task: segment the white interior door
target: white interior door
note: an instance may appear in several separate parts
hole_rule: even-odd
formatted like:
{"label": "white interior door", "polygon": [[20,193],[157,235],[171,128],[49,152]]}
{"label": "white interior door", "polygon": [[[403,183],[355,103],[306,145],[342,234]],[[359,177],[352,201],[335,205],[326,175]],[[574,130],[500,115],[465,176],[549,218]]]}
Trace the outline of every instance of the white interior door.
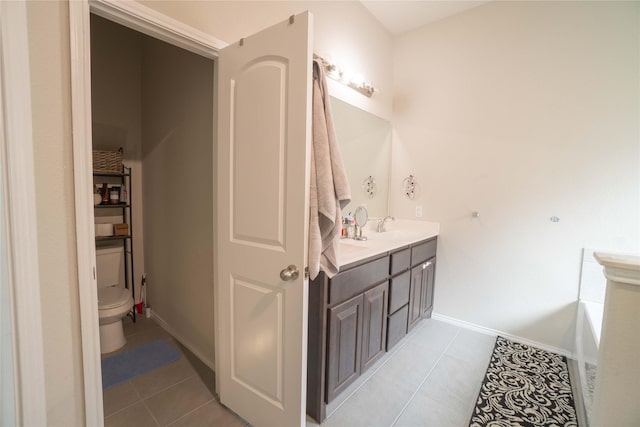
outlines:
{"label": "white interior door", "polygon": [[[256,426],[299,426],[305,422],[308,279],[303,278],[307,260],[309,156],[311,129],[311,41],[312,15],[306,12],[221,50],[218,64],[218,151],[218,210],[217,337],[216,346],[218,389],[222,403]],[[298,276],[292,273],[297,268]]]}

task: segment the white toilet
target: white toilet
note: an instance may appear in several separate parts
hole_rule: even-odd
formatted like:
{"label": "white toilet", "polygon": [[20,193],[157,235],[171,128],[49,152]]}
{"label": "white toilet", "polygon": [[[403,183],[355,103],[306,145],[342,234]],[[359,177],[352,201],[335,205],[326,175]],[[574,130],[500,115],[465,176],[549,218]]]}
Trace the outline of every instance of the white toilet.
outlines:
{"label": "white toilet", "polygon": [[126,341],[124,335],[122,318],[130,312],[134,304],[131,290],[124,287],[124,256],[123,247],[108,247],[96,248],[96,258],[98,293],[100,343],[101,353],[107,353],[115,351],[125,345]]}

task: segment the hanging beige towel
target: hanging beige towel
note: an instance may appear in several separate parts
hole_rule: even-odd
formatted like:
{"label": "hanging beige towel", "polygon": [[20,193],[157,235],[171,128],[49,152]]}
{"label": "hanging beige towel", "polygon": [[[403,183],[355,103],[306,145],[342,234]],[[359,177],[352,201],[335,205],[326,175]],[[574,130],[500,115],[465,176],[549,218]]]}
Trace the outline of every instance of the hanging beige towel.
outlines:
{"label": "hanging beige towel", "polygon": [[341,209],[349,203],[351,198],[349,184],[337,143],[329,100],[329,95],[323,67],[319,61],[314,60],[313,69],[314,78],[313,85],[313,118],[312,122],[313,136],[311,154],[310,179],[310,212],[309,235],[309,273],[312,280],[316,277],[321,268],[330,278],[338,272],[339,242],[342,228],[341,217]]}

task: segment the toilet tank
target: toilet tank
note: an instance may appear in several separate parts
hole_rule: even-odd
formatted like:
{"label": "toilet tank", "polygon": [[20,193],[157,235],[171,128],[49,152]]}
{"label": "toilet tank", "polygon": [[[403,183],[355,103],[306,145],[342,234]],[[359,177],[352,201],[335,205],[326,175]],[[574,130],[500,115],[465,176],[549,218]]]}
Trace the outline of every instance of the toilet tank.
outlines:
{"label": "toilet tank", "polygon": [[100,288],[111,286],[117,286],[124,287],[124,253],[122,245],[117,247],[106,247],[96,248],[97,287]]}

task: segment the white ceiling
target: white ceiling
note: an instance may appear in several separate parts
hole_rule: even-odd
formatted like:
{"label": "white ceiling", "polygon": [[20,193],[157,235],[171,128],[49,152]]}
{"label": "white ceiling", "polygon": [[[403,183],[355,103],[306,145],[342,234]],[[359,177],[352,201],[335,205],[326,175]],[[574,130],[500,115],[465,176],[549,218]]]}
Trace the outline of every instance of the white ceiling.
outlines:
{"label": "white ceiling", "polygon": [[481,5],[488,2],[488,0],[416,0],[411,1],[403,0],[379,1],[361,0],[361,2],[392,34],[397,35],[416,29],[427,24]]}

